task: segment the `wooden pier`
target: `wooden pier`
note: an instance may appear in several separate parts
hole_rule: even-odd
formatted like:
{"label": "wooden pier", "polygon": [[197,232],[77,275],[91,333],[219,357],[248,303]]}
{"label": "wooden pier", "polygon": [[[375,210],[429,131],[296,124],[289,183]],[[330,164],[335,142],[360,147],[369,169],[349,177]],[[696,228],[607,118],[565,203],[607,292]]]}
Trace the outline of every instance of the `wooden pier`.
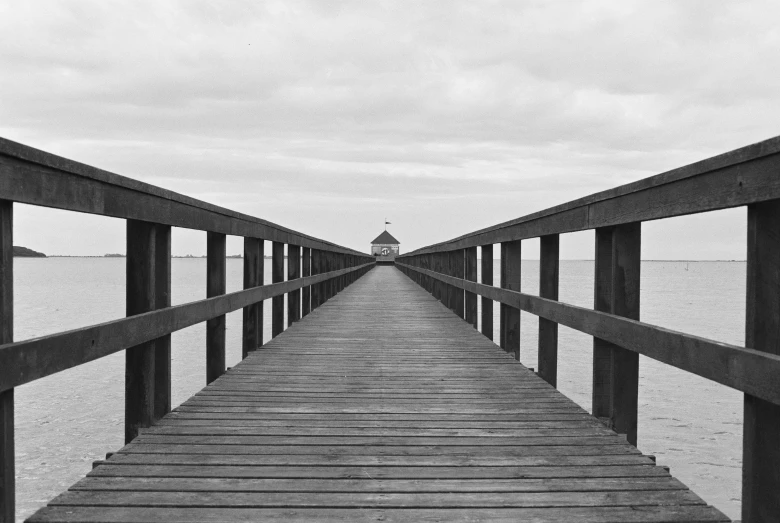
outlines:
{"label": "wooden pier", "polygon": [[[728,521],[637,449],[639,354],[744,393],[742,522],[775,523],[780,520],[780,174],[780,137],[397,256],[393,266],[379,266],[372,256],[253,217],[40,151],[0,138],[0,523],[15,522],[15,388],[117,352],[125,352],[125,446],[96,465],[92,473],[31,517],[29,521],[401,521],[576,521],[581,522]],[[13,341],[13,216],[18,203],[126,220],[126,317],[30,340]],[[642,222],[745,206],[747,213],[746,346],[742,347],[673,331],[639,321]],[[206,300],[171,306],[171,229],[176,227],[207,232]],[[595,265],[593,309],[558,301],[560,235],[593,229]],[[593,416],[556,391],[559,324],[592,336],[592,410]],[[171,411],[171,333],[205,322],[205,389]],[[538,365],[535,373],[520,364],[520,311],[538,316]],[[521,292],[522,240],[539,238],[539,296]],[[232,369],[225,369],[225,314],[242,309],[242,361]],[[243,237],[243,290],[226,293],[226,236]],[[263,306],[270,307],[272,341],[263,344]],[[501,252],[500,283],[493,285],[493,255]],[[271,279],[264,282],[264,253],[271,253]],[[501,320],[494,330],[492,310],[498,303]]]}
{"label": "wooden pier", "polygon": [[211,522],[216,521],[579,521],[584,522],[729,521],[655,463],[472,328],[393,267],[377,267],[346,290],[250,356],[158,422],[33,516],[28,522],[115,521]]}

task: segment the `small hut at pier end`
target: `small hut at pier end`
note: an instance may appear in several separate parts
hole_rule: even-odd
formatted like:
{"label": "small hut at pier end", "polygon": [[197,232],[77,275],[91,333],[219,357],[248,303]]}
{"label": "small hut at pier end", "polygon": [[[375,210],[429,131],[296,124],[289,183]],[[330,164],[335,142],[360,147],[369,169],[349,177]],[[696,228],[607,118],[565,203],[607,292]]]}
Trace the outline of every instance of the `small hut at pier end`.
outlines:
{"label": "small hut at pier end", "polygon": [[394,263],[395,257],[399,254],[400,242],[395,238],[386,230],[371,242],[371,254],[376,257],[377,263]]}

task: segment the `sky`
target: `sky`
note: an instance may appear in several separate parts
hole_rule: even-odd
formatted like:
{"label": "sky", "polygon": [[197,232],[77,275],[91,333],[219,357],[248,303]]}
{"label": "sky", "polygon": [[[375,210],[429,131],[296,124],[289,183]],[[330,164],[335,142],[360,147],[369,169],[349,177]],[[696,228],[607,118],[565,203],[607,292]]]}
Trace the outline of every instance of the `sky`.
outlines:
{"label": "sky", "polygon": [[[251,215],[365,252],[386,221],[405,252],[779,135],[780,3],[771,1],[425,1],[284,1],[3,0],[0,4],[0,136]],[[643,224],[644,259],[745,259],[745,209],[738,209]],[[16,205],[14,243],[52,254],[91,254],[125,251],[122,220]],[[592,231],[562,236],[562,258],[593,258]],[[205,254],[205,233],[175,229],[173,254]],[[241,238],[229,239],[228,253],[241,252]],[[530,241],[525,257],[538,258],[538,248]]]}

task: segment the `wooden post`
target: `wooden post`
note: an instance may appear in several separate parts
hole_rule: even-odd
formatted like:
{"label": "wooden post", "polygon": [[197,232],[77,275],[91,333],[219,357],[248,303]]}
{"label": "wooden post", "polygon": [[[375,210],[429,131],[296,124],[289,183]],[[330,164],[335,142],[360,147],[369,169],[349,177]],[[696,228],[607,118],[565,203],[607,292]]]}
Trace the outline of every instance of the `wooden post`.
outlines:
{"label": "wooden post", "polygon": [[[226,291],[226,234],[207,232],[207,298],[224,295]],[[223,315],[207,321],[206,360],[206,380],[207,384],[217,379],[225,372],[226,362],[226,317]]]}
{"label": "wooden post", "polygon": [[[154,279],[155,309],[171,307],[171,227],[167,225],[155,224],[155,260]],[[154,352],[155,356],[154,369],[155,374],[154,393],[154,420],[159,420],[171,411],[171,335],[168,334],[154,340]]]}
{"label": "wooden post", "polygon": [[[312,249],[311,254],[311,274],[314,275],[321,273],[321,251],[318,249]],[[320,296],[321,294],[321,284],[315,284],[311,286],[311,311],[320,306],[321,300]]]}
{"label": "wooden post", "polygon": [[[746,336],[746,347],[780,356],[780,200],[748,205]],[[780,521],[780,427],[780,406],[745,393],[744,400],[743,463],[742,486],[742,522],[747,523],[764,523]]]}
{"label": "wooden post", "polygon": [[[307,247],[302,247],[302,276],[306,277],[311,275],[311,249]],[[302,316],[305,316],[311,312],[311,286],[302,287]]]}
{"label": "wooden post", "polygon": [[[501,242],[501,288],[516,291],[521,291],[521,240]],[[513,354],[516,360],[520,361],[520,309],[502,304],[501,309],[501,341],[504,350]]]}
{"label": "wooden post", "polygon": [[[264,243],[262,239],[246,237],[244,241],[243,288],[247,289],[263,285],[264,265]],[[263,344],[263,303],[261,301],[243,308],[242,358],[246,358],[250,352],[258,349]]]}
{"label": "wooden post", "polygon": [[[15,523],[15,451],[14,388],[0,392],[0,523]],[[0,200],[0,344],[13,343],[13,202],[5,200]]]}
{"label": "wooden post", "polygon": [[[540,237],[540,263],[539,296],[545,298],[558,301],[559,281],[559,234],[555,234]],[[558,323],[539,317],[538,351],[538,375],[553,386],[557,388]]]}
{"label": "wooden post", "polygon": [[[477,282],[477,247],[471,247],[464,250],[465,258],[465,280]],[[477,305],[477,293],[465,292],[465,320],[469,323],[476,329],[478,328]]]}
{"label": "wooden post", "polygon": [[[465,279],[465,249],[459,249],[452,252],[453,256],[453,265],[454,275],[458,278]],[[465,310],[464,289],[457,287],[453,287],[454,293],[454,299],[455,313],[461,318],[465,318]]]}
{"label": "wooden post", "polygon": [[[156,227],[153,223],[135,220],[127,220],[126,244],[127,248],[126,267],[126,315],[131,316],[154,310],[156,304],[155,295],[155,267]],[[126,349],[125,390],[125,443],[129,443],[138,435],[139,429],[153,425],[155,413],[154,405],[155,365],[155,342],[151,341]]]}
{"label": "wooden post", "polygon": [[[636,222],[597,230],[596,297],[594,308],[620,316],[639,320],[641,248],[641,222]],[[598,406],[599,414],[607,412],[612,430],[626,435],[627,442],[637,445],[637,429],[639,354],[594,338],[594,416],[603,417],[596,414]],[[595,396],[598,375],[604,376],[600,383],[599,397]]]}
{"label": "wooden post", "polygon": [[[299,321],[301,316],[301,293],[299,288],[288,293],[288,326],[290,326],[295,322]],[[288,280],[300,279],[300,247],[296,245],[288,244]]]}
{"label": "wooden post", "polygon": [[[284,281],[284,243],[274,241],[272,244],[272,283],[279,283]],[[284,295],[279,295],[272,298],[272,337],[276,337],[284,331]]]}
{"label": "wooden post", "polygon": [[[481,283],[487,285],[493,285],[493,245],[490,244],[481,246],[481,253],[482,257],[481,268]],[[481,296],[482,314],[482,332],[488,339],[493,340],[493,300],[487,297]]]}
{"label": "wooden post", "polygon": [[[595,229],[595,274],[594,297],[594,311],[611,312],[612,294],[612,286],[613,226]],[[611,415],[611,352],[613,345],[599,338],[593,337],[592,404],[592,416],[602,419],[609,419]]]}

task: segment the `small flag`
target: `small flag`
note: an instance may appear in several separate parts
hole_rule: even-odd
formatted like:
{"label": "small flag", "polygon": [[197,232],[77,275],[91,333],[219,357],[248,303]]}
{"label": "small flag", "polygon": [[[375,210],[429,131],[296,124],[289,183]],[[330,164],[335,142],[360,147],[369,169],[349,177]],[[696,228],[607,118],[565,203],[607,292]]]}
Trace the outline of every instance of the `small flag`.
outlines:
{"label": "small flag", "polygon": [[391,224],[391,222],[385,221],[385,224]]}

